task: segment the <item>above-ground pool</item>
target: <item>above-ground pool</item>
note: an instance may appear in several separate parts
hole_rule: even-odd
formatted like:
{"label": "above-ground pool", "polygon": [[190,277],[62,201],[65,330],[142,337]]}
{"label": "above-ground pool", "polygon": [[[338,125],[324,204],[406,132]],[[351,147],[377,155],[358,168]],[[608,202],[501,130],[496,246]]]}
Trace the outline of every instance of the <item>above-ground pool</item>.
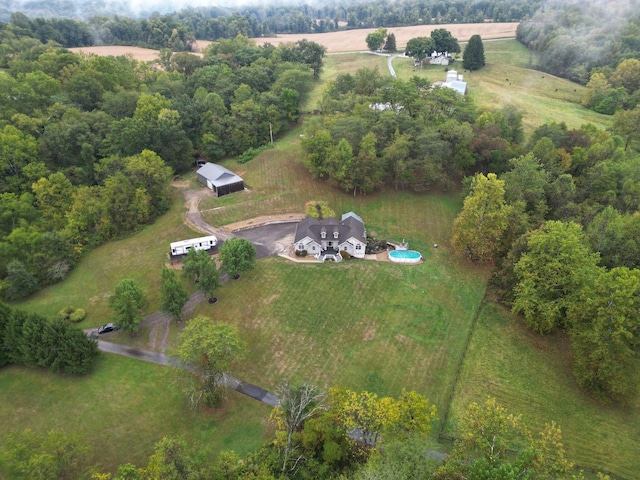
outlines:
{"label": "above-ground pool", "polygon": [[389,260],[396,263],[400,263],[413,264],[418,263],[422,260],[422,256],[419,251],[411,250],[391,250],[388,254]]}

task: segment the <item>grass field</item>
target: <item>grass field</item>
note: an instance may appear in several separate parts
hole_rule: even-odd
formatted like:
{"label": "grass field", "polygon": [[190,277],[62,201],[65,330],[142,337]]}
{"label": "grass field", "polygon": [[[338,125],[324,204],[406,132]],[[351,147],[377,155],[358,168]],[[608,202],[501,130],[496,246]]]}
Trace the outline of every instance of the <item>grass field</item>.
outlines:
{"label": "grass field", "polygon": [[243,337],[249,342],[250,358],[238,373],[247,380],[272,388],[284,379],[305,380],[327,387],[338,385],[356,389],[368,389],[382,395],[398,395],[404,387],[425,394],[442,411],[447,394],[451,388],[456,359],[460,358],[472,317],[484,293],[484,279],[481,274],[454,267],[438,255],[430,255],[423,264],[410,267],[384,262],[343,262],[339,264],[296,264],[281,258],[262,260],[255,271],[243,275],[240,281],[224,285],[217,294],[220,301],[213,306],[203,306],[202,310],[219,320],[238,325]]}
{"label": "grass field", "polygon": [[83,328],[100,325],[110,320],[112,313],[107,304],[107,299],[113,292],[116,284],[123,278],[130,278],[139,282],[148,297],[146,311],[150,313],[159,310],[160,275],[169,247],[169,243],[177,238],[190,238],[195,233],[183,223],[185,209],[183,197],[176,190],[171,210],[160,218],[153,224],[144,228],[131,237],[116,241],[109,242],[95,249],[83,257],[77,267],[71,272],[66,281],[44,289],[17,306],[51,317],[67,305],[86,309],[87,318],[80,324]]}
{"label": "grass field", "polygon": [[542,337],[525,328],[522,323],[507,310],[489,302],[482,309],[467,353],[450,413],[451,422],[446,426],[448,433],[455,433],[455,421],[469,402],[482,402],[489,396],[493,396],[513,413],[521,413],[525,421],[540,431],[545,423],[554,421],[562,427],[564,443],[571,459],[581,466],[610,471],[631,480],[637,478],[640,471],[640,400],[628,407],[603,404],[578,388],[571,373],[570,349],[567,336],[559,333]]}
{"label": "grass field", "polygon": [[[270,429],[266,419],[271,408],[235,393],[230,393],[229,401],[220,410],[196,414],[192,413],[179,392],[171,386],[171,379],[166,368],[105,353],[99,360],[94,371],[87,376],[71,377],[53,375],[44,370],[13,367],[5,367],[0,372],[0,444],[3,436],[13,431],[22,431],[27,428],[43,433],[53,429],[77,433],[93,450],[92,463],[107,471],[115,471],[119,464],[131,462],[138,466],[145,466],[154,444],[164,436],[183,436],[189,443],[211,453],[226,449],[247,453],[268,440]],[[0,478],[4,478],[3,469],[0,464]]]}
{"label": "grass field", "polygon": [[549,122],[565,122],[569,128],[577,128],[586,123],[592,123],[600,128],[609,127],[611,117],[599,114],[582,107],[580,103],[585,87],[529,68],[529,56],[526,48],[515,40],[494,40],[483,42],[487,66],[475,72],[464,72],[461,60],[447,67],[441,66],[431,66],[414,69],[412,59],[399,58],[393,61],[398,78],[407,79],[413,75],[424,76],[432,82],[444,81],[446,75],[445,69],[454,69],[464,76],[464,80],[468,83],[468,93],[480,110],[491,110],[509,105],[517,107],[523,114],[523,123],[526,134],[530,134],[536,127]]}

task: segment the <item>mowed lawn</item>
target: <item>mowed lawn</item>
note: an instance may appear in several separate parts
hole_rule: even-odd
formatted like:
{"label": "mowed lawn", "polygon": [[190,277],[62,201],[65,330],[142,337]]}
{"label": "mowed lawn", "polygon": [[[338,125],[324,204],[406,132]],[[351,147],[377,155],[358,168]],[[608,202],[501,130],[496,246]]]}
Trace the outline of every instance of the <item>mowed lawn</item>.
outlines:
{"label": "mowed lawn", "polygon": [[[45,370],[19,367],[4,367],[0,372],[0,445],[11,432],[20,432],[28,429],[43,433],[54,430],[77,434],[93,451],[91,462],[104,471],[114,472],[121,463],[130,462],[138,466],[145,466],[156,442],[167,436],[179,436],[210,455],[228,448],[246,454],[264,443],[273,434],[267,419],[271,408],[234,392],[230,392],[228,401],[220,410],[194,413],[189,408],[182,395],[172,384],[172,378],[167,368],[114,355],[103,354],[89,375],[78,377],[51,374]],[[0,464],[0,478],[7,478],[5,468]]]}
{"label": "mowed lawn", "polygon": [[219,321],[235,324],[249,344],[249,356],[237,373],[245,379],[272,389],[284,379],[295,381],[304,380],[327,387],[340,386],[358,390],[365,389],[384,395],[398,395],[404,388],[425,394],[442,412],[446,397],[452,385],[456,362],[460,358],[471,320],[484,292],[484,278],[479,274],[453,268],[435,254],[418,266],[410,266],[374,261],[345,261],[338,264],[295,263],[278,257],[259,261],[256,269],[225,285],[217,293],[219,300],[215,305],[202,306],[200,311]]}
{"label": "mowed lawn", "polygon": [[561,333],[541,336],[527,329],[520,320],[503,307],[488,303],[483,306],[467,353],[451,408],[447,431],[455,436],[455,423],[470,401],[483,402],[489,396],[493,396],[512,413],[521,413],[525,421],[539,432],[547,422],[555,421],[562,429],[564,444],[571,459],[581,466],[611,472],[630,480],[637,478],[640,471],[640,400],[627,407],[599,402],[587,393],[579,389],[571,373],[570,345],[567,336]]}

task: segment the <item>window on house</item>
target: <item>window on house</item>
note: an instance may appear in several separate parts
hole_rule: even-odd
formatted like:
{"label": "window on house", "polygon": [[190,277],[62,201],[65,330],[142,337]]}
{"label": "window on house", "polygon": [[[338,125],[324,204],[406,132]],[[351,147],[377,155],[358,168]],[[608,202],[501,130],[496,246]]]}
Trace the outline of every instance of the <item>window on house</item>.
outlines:
{"label": "window on house", "polygon": [[322,231],[324,232],[321,232],[321,238],[324,238],[322,239],[326,238],[326,232]]}
{"label": "window on house", "polygon": [[303,246],[304,247],[302,243],[301,243],[299,244],[298,245],[298,250],[303,250]]}
{"label": "window on house", "polygon": [[334,238],[337,239],[339,234],[337,231],[335,232],[334,233]]}
{"label": "window on house", "polygon": [[314,251],[316,250],[316,247],[314,246],[312,246],[311,250]]}
{"label": "window on house", "polygon": [[355,247],[356,250],[361,250],[361,247],[363,247],[359,244],[358,243]]}

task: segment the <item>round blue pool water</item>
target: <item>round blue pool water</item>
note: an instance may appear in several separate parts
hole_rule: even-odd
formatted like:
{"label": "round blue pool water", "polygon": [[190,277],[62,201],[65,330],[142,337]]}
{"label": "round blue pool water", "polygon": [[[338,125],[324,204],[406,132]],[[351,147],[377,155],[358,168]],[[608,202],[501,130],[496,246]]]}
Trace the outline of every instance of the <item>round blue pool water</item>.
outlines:
{"label": "round blue pool water", "polygon": [[417,263],[421,261],[422,257],[419,251],[411,250],[393,250],[388,253],[389,258],[392,262],[401,263]]}

